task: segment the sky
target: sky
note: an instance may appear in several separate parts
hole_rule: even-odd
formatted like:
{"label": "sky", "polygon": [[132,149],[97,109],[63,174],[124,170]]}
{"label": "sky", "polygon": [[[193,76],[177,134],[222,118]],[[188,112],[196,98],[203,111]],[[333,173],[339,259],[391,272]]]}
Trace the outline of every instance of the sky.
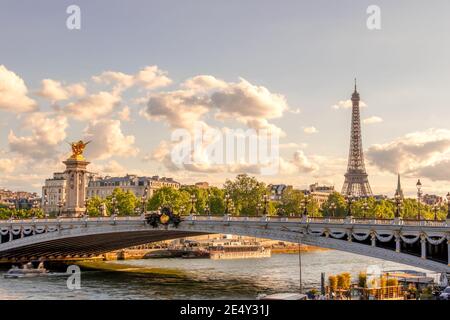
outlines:
{"label": "sky", "polygon": [[[449,1],[437,0],[431,5],[422,1],[337,1],[263,0],[227,1],[205,0],[177,1],[2,1],[0,6],[0,187],[39,192],[45,179],[64,168],[61,162],[70,155],[69,142],[81,139],[92,140],[86,151],[90,170],[101,175],[135,174],[169,176],[183,183],[206,181],[219,186],[227,179],[246,172],[268,183],[285,183],[302,189],[312,183],[331,184],[340,192],[346,169],[349,145],[351,110],[348,106],[355,76],[362,101],[361,116],[366,167],[373,193],[393,196],[399,172],[405,194],[413,197],[417,179],[421,179],[424,193],[446,194],[450,189],[450,131],[448,127],[450,92],[448,88],[450,77]],[[262,174],[260,163],[215,163],[200,150],[200,162],[175,164],[172,151],[178,146],[172,135],[180,131],[192,134],[199,127],[206,131],[233,132],[238,129],[266,130],[279,136],[279,167],[273,174]],[[80,7],[80,29],[68,29],[66,22],[71,14],[65,11],[71,4]],[[369,29],[367,8],[371,5],[380,7],[380,29]]]}

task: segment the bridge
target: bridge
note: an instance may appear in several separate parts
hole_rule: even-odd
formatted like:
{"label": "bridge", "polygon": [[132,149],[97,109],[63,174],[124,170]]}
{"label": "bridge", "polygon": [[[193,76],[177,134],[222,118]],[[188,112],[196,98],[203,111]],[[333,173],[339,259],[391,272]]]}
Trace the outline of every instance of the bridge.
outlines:
{"label": "bridge", "polygon": [[182,221],[177,226],[170,224],[151,226],[145,216],[64,218],[16,220],[0,220],[0,261],[14,261],[38,259],[49,259],[86,258],[100,255],[110,251],[147,243],[184,237],[217,233],[256,237],[298,243],[343,251],[396,262],[434,271],[450,273],[450,220],[444,221],[388,219],[359,219],[351,217],[342,218],[320,217],[259,217],[190,215],[182,217]]}

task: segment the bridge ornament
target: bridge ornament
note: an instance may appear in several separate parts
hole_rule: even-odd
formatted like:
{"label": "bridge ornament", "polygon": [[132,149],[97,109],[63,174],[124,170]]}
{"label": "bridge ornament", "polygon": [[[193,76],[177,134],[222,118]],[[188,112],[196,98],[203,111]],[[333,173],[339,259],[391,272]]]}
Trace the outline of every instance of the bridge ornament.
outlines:
{"label": "bridge ornament", "polygon": [[163,207],[160,211],[149,213],[151,214],[146,214],[145,217],[146,222],[154,228],[156,228],[160,225],[168,227],[171,223],[176,229],[181,221],[182,221],[179,215],[174,214],[171,208],[169,207]]}

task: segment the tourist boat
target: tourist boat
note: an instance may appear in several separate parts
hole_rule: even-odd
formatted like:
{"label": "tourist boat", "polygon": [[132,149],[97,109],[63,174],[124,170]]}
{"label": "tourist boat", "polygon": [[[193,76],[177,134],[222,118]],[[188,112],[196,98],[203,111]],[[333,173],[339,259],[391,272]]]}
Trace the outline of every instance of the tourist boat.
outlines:
{"label": "tourist boat", "polygon": [[195,259],[210,258],[210,254],[209,251],[205,250],[192,250],[183,254],[182,257],[184,259]]}
{"label": "tourist boat", "polygon": [[307,295],[298,293],[278,293],[274,294],[268,295],[263,294],[258,297],[259,300],[308,300]]}
{"label": "tourist boat", "polygon": [[19,268],[16,266],[14,266],[4,274],[4,278],[15,278],[30,277],[46,275],[48,274],[48,270],[44,268],[43,262],[40,262],[38,267],[34,268],[32,263],[30,262],[23,266],[23,268]]}
{"label": "tourist boat", "polygon": [[262,246],[258,244],[245,244],[235,243],[228,245],[218,245],[210,246],[208,249],[211,259],[235,259],[258,258],[266,258],[271,257],[271,250]]}

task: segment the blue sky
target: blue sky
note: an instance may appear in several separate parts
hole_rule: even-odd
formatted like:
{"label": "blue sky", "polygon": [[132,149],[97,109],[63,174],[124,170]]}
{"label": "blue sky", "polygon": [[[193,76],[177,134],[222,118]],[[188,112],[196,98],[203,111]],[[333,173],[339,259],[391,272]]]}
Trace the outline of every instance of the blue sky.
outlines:
{"label": "blue sky", "polygon": [[[42,79],[52,79],[66,84],[85,83],[88,94],[111,90],[93,82],[92,77],[107,71],[135,74],[147,66],[156,66],[172,80],[170,84],[156,88],[131,88],[123,92],[113,112],[100,118],[120,121],[120,129],[124,136],[134,136],[133,150],[119,150],[121,157],[105,153],[98,159],[92,159],[99,171],[113,161],[119,171],[170,175],[185,183],[206,179],[217,184],[236,173],[175,172],[156,159],[145,161],[162,140],[169,140],[171,130],[166,118],[147,120],[138,112],[144,107],[133,103],[133,99],[147,97],[152,94],[177,91],[184,81],[199,75],[209,75],[229,83],[239,83],[240,76],[254,86],[263,87],[272,93],[284,96],[290,111],[267,120],[287,134],[281,138],[281,143],[296,143],[297,147],[282,149],[281,154],[288,160],[298,149],[308,160],[309,168],[299,167],[299,171],[262,178],[268,182],[287,183],[302,187],[314,182],[333,183],[339,191],[342,185],[349,140],[350,109],[332,109],[333,105],[350,98],[354,77],[358,77],[358,86],[362,100],[369,106],[362,108],[362,119],[377,117],[381,122],[363,125],[363,142],[367,155],[367,169],[374,192],[392,194],[396,184],[395,172],[400,171],[404,176],[404,185],[407,193],[413,193],[416,179],[423,178],[425,192],[447,193],[450,171],[446,166],[448,159],[448,112],[450,69],[449,63],[450,49],[448,37],[450,2],[434,0],[433,5],[419,1],[247,1],[1,1],[0,6],[0,64],[23,80],[28,90],[27,95],[37,103],[38,111],[53,119],[56,115],[51,102],[35,93],[42,89]],[[59,163],[54,154],[36,159],[22,148],[11,147],[10,130],[17,137],[33,136],[33,127],[23,123],[30,113],[7,110],[0,105],[1,124],[0,129],[0,187],[38,189],[44,178],[54,171],[49,163]],[[75,120],[66,114],[65,139],[50,140],[49,151],[67,152],[64,140],[79,139],[90,122],[98,119]],[[81,30],[67,30],[66,25],[66,7],[76,3],[81,9]],[[381,30],[370,30],[366,27],[367,7],[374,4],[381,8]],[[130,107],[131,121],[117,120],[117,112],[126,106]],[[220,123],[209,116],[205,121],[216,126],[243,126],[231,121]],[[61,109],[78,98],[73,98],[57,103]],[[316,133],[308,134],[303,131],[307,126],[316,128]],[[16,164],[14,170],[4,168],[12,163]],[[36,163],[45,163],[45,171]]]}

